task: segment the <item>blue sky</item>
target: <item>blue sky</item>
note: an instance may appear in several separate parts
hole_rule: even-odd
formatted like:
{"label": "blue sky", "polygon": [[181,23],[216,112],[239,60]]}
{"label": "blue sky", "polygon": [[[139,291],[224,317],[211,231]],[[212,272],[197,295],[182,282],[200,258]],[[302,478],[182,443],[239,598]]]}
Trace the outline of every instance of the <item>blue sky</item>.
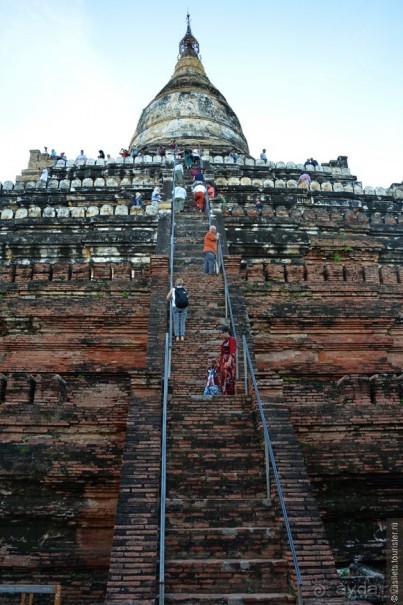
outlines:
{"label": "blue sky", "polygon": [[109,0],[0,0],[0,181],[12,180],[28,165],[29,149],[53,148],[73,159],[83,147],[88,157],[95,157],[99,148],[114,156],[129,143],[142,110],[169,80],[176,64],[179,42],[186,30],[186,11],[190,10],[192,30],[199,42],[203,64],[209,78],[225,97],[238,116],[254,158],[266,146],[270,160],[301,163],[311,156],[322,162],[348,155],[350,169],[364,185],[385,186],[403,181],[403,46],[401,30],[403,3],[399,0],[323,0],[317,3],[265,0],[175,0],[167,1]]}

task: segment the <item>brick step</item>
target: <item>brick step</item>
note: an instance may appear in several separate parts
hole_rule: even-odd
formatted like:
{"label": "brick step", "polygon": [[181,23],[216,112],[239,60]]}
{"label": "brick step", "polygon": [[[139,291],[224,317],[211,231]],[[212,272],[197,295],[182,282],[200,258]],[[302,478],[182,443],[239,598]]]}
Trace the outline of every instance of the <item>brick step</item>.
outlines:
{"label": "brick step", "polygon": [[[258,431],[258,427],[255,423],[251,414],[239,412],[237,415],[229,411],[226,415],[225,410],[206,412],[200,415],[200,421],[198,421],[197,410],[192,410],[182,406],[177,405],[177,410],[169,410],[168,415],[168,419],[171,423],[171,429],[176,432],[177,431],[181,432],[181,426],[175,423],[179,422],[186,425],[197,433],[208,430],[210,432],[209,436],[220,438],[219,432],[225,429],[226,435],[224,436],[229,436],[229,430],[233,429],[238,431],[242,436],[244,428],[246,430]],[[229,396],[219,395],[223,399],[229,399]],[[208,400],[208,396],[203,398]]]}
{"label": "brick step", "polygon": [[274,527],[259,528],[251,527],[226,527],[222,528],[203,528],[170,529],[166,531],[166,550],[167,556],[177,559],[184,558],[204,559],[209,558],[227,558],[276,559],[281,557],[281,540],[278,529]]}
{"label": "brick step", "polygon": [[[237,394],[228,398],[213,398],[209,404],[209,408],[213,407],[215,402],[217,408],[222,406],[227,402],[232,406],[235,411],[242,410],[251,410],[252,405],[251,400],[249,396],[247,397],[243,394]],[[175,401],[179,403],[184,402],[189,402],[189,396],[184,394],[179,393],[175,395]],[[205,406],[206,401],[202,402],[203,398],[197,397],[199,398],[194,398],[195,402],[199,402],[201,407]]]}
{"label": "brick step", "polygon": [[165,593],[165,603],[174,603],[184,605],[197,605],[202,602],[205,605],[251,605],[255,604],[266,605],[287,605],[296,603],[296,597],[285,592],[281,593],[230,593],[227,592],[219,594],[199,593]]}
{"label": "brick step", "polygon": [[217,447],[222,444],[225,444],[228,439],[240,438],[244,443],[249,441],[254,448],[261,441],[261,433],[259,428],[248,422],[246,426],[226,418],[222,417],[222,420],[206,419],[197,424],[197,415],[185,420],[179,425],[168,420],[168,433],[173,439],[190,440],[196,439],[200,440],[210,441],[213,447]]}
{"label": "brick step", "polygon": [[224,472],[215,472],[209,471],[208,474],[192,472],[189,468],[189,474],[185,474],[182,468],[176,475],[168,471],[167,478],[167,492],[170,498],[215,498],[225,495],[234,498],[263,498],[265,494],[266,482],[265,473],[258,470],[252,469]]}
{"label": "brick step", "polygon": [[[171,402],[170,412],[181,413],[186,417],[190,414],[211,415],[219,414],[240,420],[251,420],[254,416],[254,410],[249,402],[244,403],[239,399],[245,399],[245,394],[238,394],[229,397],[221,394],[210,397],[212,398],[201,395],[190,395],[180,392],[174,393]],[[180,381],[173,379],[172,384],[174,388]]]}
{"label": "brick step", "polygon": [[185,560],[177,559],[166,559],[165,584],[167,592],[186,593],[192,590],[208,593],[209,592],[215,593],[219,590],[227,592],[265,591],[269,592],[286,592],[288,587],[288,569],[287,562],[283,559],[211,559],[207,560],[189,559]]}
{"label": "brick step", "polygon": [[187,471],[193,474],[204,472],[209,473],[215,471],[224,473],[237,472],[244,470],[260,468],[264,463],[263,451],[255,451],[250,446],[246,450],[240,449],[230,448],[224,445],[222,449],[218,449],[214,446],[210,448],[202,450],[194,446],[190,438],[190,444],[186,447],[182,442],[180,452],[171,447],[168,455],[167,466],[168,472],[172,472],[182,469],[183,474],[181,478],[185,479],[187,475]]}
{"label": "brick step", "polygon": [[203,527],[244,527],[255,526],[265,527],[275,523],[275,512],[266,499],[245,499],[237,498],[232,500],[224,499],[189,499],[167,498],[167,528],[190,528],[194,527],[199,529]]}
{"label": "brick step", "polygon": [[230,422],[232,421],[239,424],[253,422],[254,415],[251,410],[243,409],[236,409],[236,402],[231,401],[232,397],[214,396],[211,400],[204,398],[205,405],[200,406],[198,400],[181,402],[174,395],[168,413],[168,417],[173,421],[183,422],[190,418],[199,419],[202,421],[216,422],[214,421]]}
{"label": "brick step", "polygon": [[[180,402],[176,400],[175,395],[175,382],[173,399],[169,407],[169,417],[174,421],[185,422],[188,420],[193,421],[199,418],[210,425],[215,422],[221,425],[247,426],[248,425],[255,426],[255,417],[254,412],[249,410],[235,409],[231,404],[231,400],[235,396],[226,396],[222,394],[210,397],[201,395],[187,395],[189,402]],[[199,405],[200,401],[203,401],[203,407]],[[223,405],[217,408],[217,403]],[[210,403],[215,405],[210,407]]]}
{"label": "brick step", "polygon": [[184,428],[180,433],[168,431],[168,446],[171,448],[182,448],[186,451],[198,450],[202,448],[209,452],[224,449],[232,448],[254,449],[258,451],[263,450],[261,442],[256,434],[250,431],[247,435],[239,431],[229,435],[223,434],[216,437],[212,435],[205,435],[202,430],[196,435],[189,435],[189,431]]}

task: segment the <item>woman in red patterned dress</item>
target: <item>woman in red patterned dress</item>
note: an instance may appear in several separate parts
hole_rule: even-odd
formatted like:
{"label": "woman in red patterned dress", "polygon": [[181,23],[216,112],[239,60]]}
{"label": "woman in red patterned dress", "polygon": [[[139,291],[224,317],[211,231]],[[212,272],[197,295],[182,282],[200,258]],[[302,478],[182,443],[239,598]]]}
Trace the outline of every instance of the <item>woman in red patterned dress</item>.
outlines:
{"label": "woman in red patterned dress", "polygon": [[219,365],[221,382],[221,390],[223,394],[231,395],[235,395],[236,367],[236,339],[230,335],[230,331],[227,326],[223,326],[220,330],[224,339],[221,345]]}

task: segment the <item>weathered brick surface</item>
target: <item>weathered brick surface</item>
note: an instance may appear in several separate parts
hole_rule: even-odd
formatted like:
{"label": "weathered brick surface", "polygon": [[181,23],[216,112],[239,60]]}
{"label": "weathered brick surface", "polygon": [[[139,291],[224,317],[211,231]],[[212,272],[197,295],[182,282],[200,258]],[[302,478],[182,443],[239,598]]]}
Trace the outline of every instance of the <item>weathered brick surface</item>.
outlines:
{"label": "weathered brick surface", "polygon": [[[109,264],[94,272],[94,281],[89,281],[88,265],[83,266],[84,273],[67,271],[68,265],[60,264],[64,280],[52,280],[57,270],[15,272],[15,277],[2,292],[1,337],[0,413],[2,425],[2,460],[0,471],[3,492],[1,533],[3,537],[2,562],[2,581],[14,582],[62,583],[63,603],[96,603],[104,600],[108,575],[129,403],[132,399],[132,389],[142,395],[157,384],[155,378],[146,371],[146,346],[148,335],[148,310],[150,302],[150,281],[146,274],[140,275],[129,265],[113,267]],[[79,282],[73,275],[87,278]],[[120,273],[125,279],[115,279]]]}
{"label": "weathered brick surface", "polygon": [[27,577],[33,577],[37,583],[62,583],[64,603],[85,602],[92,603],[103,598],[108,570],[121,463],[130,390],[130,382],[127,374],[114,375],[103,373],[67,374],[57,377],[48,374],[34,375],[38,389],[33,392],[29,380],[33,375],[6,373],[7,382],[4,400],[0,408],[2,431],[2,462],[0,468],[2,491],[1,518],[2,554],[1,559],[2,581],[12,583],[27,582]]}
{"label": "weathered brick surface", "polygon": [[[63,582],[67,603],[93,603],[104,599],[108,570],[108,548],[113,561],[108,580],[108,596],[120,604],[154,602],[156,539],[157,418],[166,316],[165,296],[168,288],[167,217],[86,216],[88,206],[127,204],[130,195],[119,179],[140,177],[145,197],[162,178],[167,192],[173,175],[157,166],[116,166],[54,169],[55,179],[98,178],[106,169],[117,185],[77,192],[66,190],[0,191],[2,209],[75,207],[83,216],[2,220],[0,279],[0,408],[4,430],[2,474],[10,491],[4,498],[6,513],[19,530],[31,515],[35,519],[32,542],[21,528],[6,545],[6,578],[26,580],[26,569],[35,580],[48,582],[52,564],[59,565],[53,576]],[[275,447],[309,592],[305,604],[341,603],[331,585],[319,602],[310,589],[334,576],[333,554],[339,563],[346,563],[345,552],[363,552],[369,561],[383,559],[377,547],[384,517],[401,511],[401,492],[394,487],[401,478],[400,416],[402,351],[401,306],[403,253],[401,204],[393,192],[381,196],[271,188],[266,181],[298,177],[298,170],[251,166],[231,167],[216,165],[214,174],[226,199],[216,223],[226,227],[225,250],[238,331],[247,334],[255,359],[269,419],[274,419]],[[202,390],[207,354],[219,351],[215,326],[224,316],[222,278],[202,276],[202,239],[207,227],[206,218],[196,214],[180,215],[174,273],[184,277],[192,295],[186,344],[174,346],[173,405],[188,406],[171,417],[178,429],[170,444],[184,455],[181,472],[179,455],[171,459],[172,483],[178,497],[168,500],[168,542],[182,557],[169,568],[178,582],[181,569],[195,587],[213,576],[222,594],[176,593],[169,598],[182,603],[229,602],[222,582],[228,573],[239,588],[247,573],[237,562],[259,550],[280,559],[278,519],[262,499],[235,497],[236,482],[229,476],[238,466],[247,492],[260,476],[255,453],[246,453],[256,429],[241,414],[242,426],[228,419],[228,410],[218,409],[215,418],[202,415],[200,423],[194,418],[195,400],[179,398]],[[224,557],[240,555],[232,569],[205,564],[202,545]],[[283,592],[260,597],[242,592],[243,602],[287,603],[294,598]],[[346,173],[334,175],[325,167],[324,179],[352,186],[356,178]],[[316,497],[332,542],[331,556],[312,494]],[[257,217],[253,196],[264,191],[266,198],[262,217]],[[267,514],[276,537],[273,544],[263,540]],[[253,581],[267,579],[261,564],[250,567]],[[206,494],[217,494],[220,480],[225,481],[226,498],[211,500]],[[364,536],[363,524],[369,527],[365,540],[351,550],[351,537]],[[191,562],[183,560],[188,547],[199,572],[192,579]],[[120,463],[124,438],[127,442],[118,501]],[[355,522],[335,532],[346,515]],[[117,500],[119,513],[114,530],[112,520]],[[229,450],[245,451],[243,462]],[[308,476],[301,461],[300,449],[305,456]],[[124,421],[130,404],[128,432]],[[245,301],[240,281],[245,276]],[[253,541],[249,527],[256,527]]]}

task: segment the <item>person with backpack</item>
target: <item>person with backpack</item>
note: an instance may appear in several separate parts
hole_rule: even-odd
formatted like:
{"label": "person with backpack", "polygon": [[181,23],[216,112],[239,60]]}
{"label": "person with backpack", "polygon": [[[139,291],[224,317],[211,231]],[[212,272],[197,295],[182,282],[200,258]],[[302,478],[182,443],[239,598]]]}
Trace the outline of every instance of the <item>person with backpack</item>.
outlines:
{"label": "person with backpack", "polygon": [[184,341],[188,306],[189,303],[187,290],[185,289],[183,280],[179,277],[175,282],[175,287],[171,288],[166,297],[167,301],[172,300],[174,327],[174,334],[177,341]]}

